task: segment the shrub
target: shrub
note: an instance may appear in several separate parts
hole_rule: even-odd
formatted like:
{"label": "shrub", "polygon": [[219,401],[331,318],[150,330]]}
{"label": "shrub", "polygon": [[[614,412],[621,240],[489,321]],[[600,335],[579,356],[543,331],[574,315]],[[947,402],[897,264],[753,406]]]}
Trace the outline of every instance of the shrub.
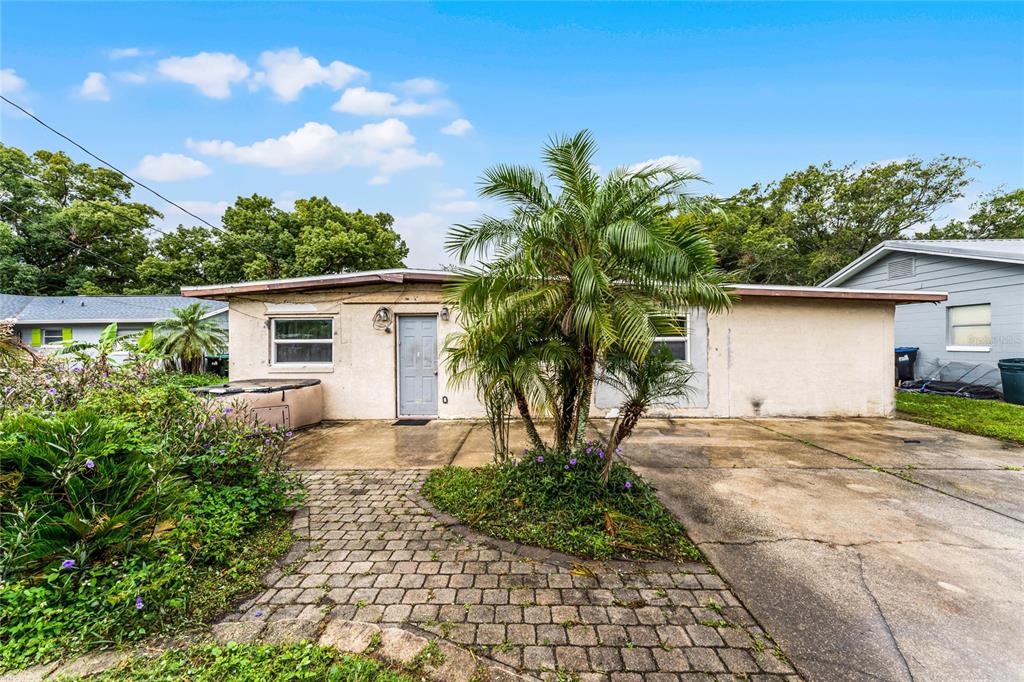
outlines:
{"label": "shrub", "polygon": [[578,450],[563,454],[548,450],[527,451],[519,461],[475,469],[448,467],[432,472],[425,483],[424,493],[438,508],[454,515],[470,525],[501,538],[550,548],[587,558],[663,559],[700,558],[699,552],[686,537],[684,530],[657,499],[651,487],[624,464],[614,462],[607,485],[603,482],[602,471],[607,455],[593,442]]}
{"label": "shrub", "polygon": [[36,663],[87,648],[125,642],[211,616],[245,591],[258,587],[258,579],[291,538],[280,512],[296,502],[301,488],[280,462],[285,435],[229,408],[211,411],[211,404],[141,363],[99,365],[77,355],[74,364],[49,357],[13,376],[0,368],[0,380],[12,379],[0,400],[0,670]]}
{"label": "shrub", "polygon": [[157,524],[177,514],[189,497],[183,478],[172,473],[172,465],[121,421],[102,417],[85,407],[47,417],[26,413],[8,418],[0,427],[0,467],[7,485],[0,507],[0,578],[69,561],[79,568],[105,557],[123,556],[145,548]]}

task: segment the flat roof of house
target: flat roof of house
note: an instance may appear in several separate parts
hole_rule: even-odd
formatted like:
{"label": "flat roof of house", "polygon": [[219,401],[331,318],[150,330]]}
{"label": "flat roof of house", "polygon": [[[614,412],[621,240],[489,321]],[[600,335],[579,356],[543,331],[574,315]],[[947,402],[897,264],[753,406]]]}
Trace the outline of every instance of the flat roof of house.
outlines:
{"label": "flat roof of house", "polygon": [[[182,296],[222,299],[244,294],[292,291],[294,292],[332,289],[383,283],[401,284],[418,283],[442,283],[453,280],[455,273],[442,270],[402,269],[390,269],[285,279],[253,281],[227,284],[181,287]],[[901,303],[936,302],[946,300],[946,294],[941,292],[846,289],[813,287],[737,284],[730,284],[730,288],[742,297],[764,297],[818,299],[891,301]]]}
{"label": "flat roof of house", "polygon": [[172,317],[172,309],[181,308],[197,302],[207,310],[207,317],[226,310],[226,305],[213,301],[197,301],[191,297],[169,295],[83,296],[35,296],[0,294],[0,319],[12,319],[18,324],[97,323],[126,322],[145,323],[154,322]]}
{"label": "flat roof of house", "polygon": [[822,282],[818,286],[829,287],[838,285],[858,272],[890,253],[897,252],[936,255],[949,257],[1024,264],[1024,239],[963,239],[961,240],[890,240],[881,242],[873,248]]}

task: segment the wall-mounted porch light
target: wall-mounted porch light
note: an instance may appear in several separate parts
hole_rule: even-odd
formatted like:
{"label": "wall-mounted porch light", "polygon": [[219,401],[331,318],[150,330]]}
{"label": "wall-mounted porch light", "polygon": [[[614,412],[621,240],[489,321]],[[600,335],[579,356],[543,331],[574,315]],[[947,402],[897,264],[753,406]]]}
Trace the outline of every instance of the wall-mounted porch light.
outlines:
{"label": "wall-mounted porch light", "polygon": [[385,331],[387,333],[391,333],[392,314],[390,309],[384,306],[378,308],[373,317],[373,325],[374,329]]}
{"label": "wall-mounted porch light", "polygon": [[448,306],[443,306],[440,312],[440,319],[443,321],[448,321],[450,317],[450,312]]}

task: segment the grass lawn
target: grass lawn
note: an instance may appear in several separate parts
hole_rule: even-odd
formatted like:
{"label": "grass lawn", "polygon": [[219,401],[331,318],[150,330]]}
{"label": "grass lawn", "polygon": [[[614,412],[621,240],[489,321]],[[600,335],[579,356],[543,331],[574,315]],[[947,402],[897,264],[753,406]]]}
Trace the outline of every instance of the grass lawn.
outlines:
{"label": "grass lawn", "polygon": [[424,486],[424,495],[437,507],[473,527],[494,537],[548,548],[588,559],[701,560],[700,552],[686,536],[683,528],[657,499],[649,485],[624,465],[616,464],[609,485],[605,486],[600,479],[600,461],[595,454],[582,452],[574,455],[531,454],[518,464],[492,465],[474,469],[449,467],[433,470]]}
{"label": "grass lawn", "polygon": [[913,421],[973,434],[998,438],[1024,444],[1024,406],[989,400],[975,400],[958,397],[901,392],[896,392],[897,410]]}
{"label": "grass lawn", "polygon": [[162,682],[168,680],[180,680],[188,682],[219,682],[226,679],[235,682],[263,682],[269,680],[286,680],[293,682],[413,682],[411,678],[396,672],[371,659],[343,654],[332,648],[321,647],[311,643],[302,643],[280,646],[230,643],[224,646],[204,645],[168,652],[156,658],[135,658],[127,665],[87,679],[99,682]]}

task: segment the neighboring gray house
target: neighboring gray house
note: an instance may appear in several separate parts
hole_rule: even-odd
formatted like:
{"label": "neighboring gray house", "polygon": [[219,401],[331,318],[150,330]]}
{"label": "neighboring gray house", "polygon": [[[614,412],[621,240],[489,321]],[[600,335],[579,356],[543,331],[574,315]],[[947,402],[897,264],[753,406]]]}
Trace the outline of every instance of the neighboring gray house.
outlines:
{"label": "neighboring gray house", "polygon": [[172,309],[185,307],[198,302],[207,310],[206,317],[215,319],[221,326],[227,328],[227,305],[221,302],[200,300],[179,296],[33,296],[0,294],[0,319],[10,319],[15,321],[15,334],[36,351],[51,352],[69,340],[95,342],[106,325],[117,322],[119,334],[137,333],[152,327],[154,323],[172,316]]}
{"label": "neighboring gray house", "polygon": [[948,301],[939,304],[927,303],[897,306],[895,319],[896,345],[920,347],[915,378],[934,377],[945,380],[959,380],[1001,388],[997,360],[1024,356],[1024,239],[994,239],[990,240],[896,240],[883,242],[823,282],[821,286],[860,289],[922,290],[948,292]]}

